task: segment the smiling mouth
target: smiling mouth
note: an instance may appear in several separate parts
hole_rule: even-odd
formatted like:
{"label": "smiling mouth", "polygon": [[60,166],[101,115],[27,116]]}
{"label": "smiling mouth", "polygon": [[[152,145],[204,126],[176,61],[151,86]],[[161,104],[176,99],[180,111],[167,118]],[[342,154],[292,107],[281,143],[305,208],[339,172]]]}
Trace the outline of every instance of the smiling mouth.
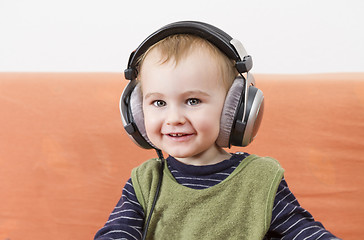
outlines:
{"label": "smiling mouth", "polygon": [[192,139],[194,134],[192,133],[169,133],[165,135],[168,139],[176,143],[184,143],[188,142]]}
{"label": "smiling mouth", "polygon": [[168,133],[170,134],[165,134],[172,139],[181,141],[189,139],[193,134],[185,133]]}
{"label": "smiling mouth", "polygon": [[169,136],[174,137],[181,137],[186,135],[190,135],[189,134],[175,133],[171,134],[168,134]]}

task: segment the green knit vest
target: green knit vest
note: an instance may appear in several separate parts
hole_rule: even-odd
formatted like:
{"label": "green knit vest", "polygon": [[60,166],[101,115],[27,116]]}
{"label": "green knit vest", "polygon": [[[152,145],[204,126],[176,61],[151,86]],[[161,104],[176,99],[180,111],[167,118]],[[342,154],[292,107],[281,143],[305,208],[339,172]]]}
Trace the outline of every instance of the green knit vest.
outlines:
{"label": "green knit vest", "polygon": [[[268,157],[259,157],[255,155],[251,155],[242,161],[229,177],[215,186],[201,190],[192,189],[177,183],[166,166],[165,169],[159,197],[152,216],[147,235],[147,239],[186,239],[190,240],[197,239],[211,240],[216,239],[246,239],[250,240],[263,239],[270,226],[272,211],[275,195],[284,171],[276,160]],[[132,181],[138,201],[142,206],[147,217],[150,211],[158,182],[160,161],[156,159],[151,159],[132,170]]]}

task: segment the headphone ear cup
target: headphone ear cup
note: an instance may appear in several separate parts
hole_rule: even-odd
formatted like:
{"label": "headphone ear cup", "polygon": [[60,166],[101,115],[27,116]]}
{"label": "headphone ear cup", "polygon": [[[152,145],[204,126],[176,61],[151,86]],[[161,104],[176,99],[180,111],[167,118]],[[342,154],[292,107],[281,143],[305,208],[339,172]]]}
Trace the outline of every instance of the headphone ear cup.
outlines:
{"label": "headphone ear cup", "polygon": [[[244,147],[248,145],[253,141],[256,136],[262,120],[264,109],[264,97],[263,92],[259,89],[253,86],[249,86],[247,92],[248,96],[247,97],[246,109],[244,109],[244,102],[239,107],[237,116],[244,116],[244,119],[237,118],[233,127],[231,138],[231,144],[235,146],[242,146]],[[245,114],[242,112],[245,111]]]}
{"label": "headphone ear cup", "polygon": [[264,97],[263,92],[259,89],[253,86],[249,86],[249,93],[245,120],[246,124],[242,143],[242,146],[246,146],[252,142],[255,138],[259,129],[262,120],[264,109]]}
{"label": "headphone ear cup", "polygon": [[139,146],[146,149],[155,148],[148,138],[145,130],[143,109],[142,108],[142,95],[141,91],[140,86],[136,80],[131,80],[124,89],[120,99],[119,107],[122,121],[124,128],[131,140]]}
{"label": "headphone ear cup", "polygon": [[217,145],[221,147],[230,147],[230,138],[232,130],[236,116],[239,105],[240,100],[244,90],[244,83],[242,78],[238,77],[234,81],[227,94],[221,116],[220,125],[220,130],[219,135],[216,141]]}
{"label": "headphone ear cup", "polygon": [[147,146],[147,148],[155,148],[155,147],[151,142],[148,137],[146,132],[144,120],[143,106],[143,102],[142,100],[143,98],[141,89],[140,84],[137,84],[131,94],[130,99],[130,110],[131,118],[135,124],[142,138],[141,140],[138,140],[139,145],[143,147]]}

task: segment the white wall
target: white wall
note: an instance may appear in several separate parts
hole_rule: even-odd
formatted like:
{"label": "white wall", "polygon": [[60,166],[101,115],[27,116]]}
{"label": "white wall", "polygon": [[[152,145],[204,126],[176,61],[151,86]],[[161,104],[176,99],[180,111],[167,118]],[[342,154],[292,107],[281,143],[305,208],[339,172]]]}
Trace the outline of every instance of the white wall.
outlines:
{"label": "white wall", "polygon": [[0,0],[0,71],[95,71],[120,72],[124,70],[130,53],[148,35],[162,26],[177,20],[194,20],[205,21],[221,28],[234,37],[241,40],[254,60],[254,73],[306,73],[329,72],[364,72],[364,0],[231,0],[184,0],[178,1],[156,0],[35,0]]}

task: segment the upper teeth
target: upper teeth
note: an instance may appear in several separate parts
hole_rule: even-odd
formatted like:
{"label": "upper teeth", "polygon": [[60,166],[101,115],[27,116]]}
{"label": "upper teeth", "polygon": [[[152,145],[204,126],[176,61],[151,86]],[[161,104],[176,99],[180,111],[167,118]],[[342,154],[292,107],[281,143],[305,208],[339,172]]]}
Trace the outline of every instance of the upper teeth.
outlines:
{"label": "upper teeth", "polygon": [[174,137],[179,137],[184,135],[181,133],[177,133],[173,134],[169,134]]}

